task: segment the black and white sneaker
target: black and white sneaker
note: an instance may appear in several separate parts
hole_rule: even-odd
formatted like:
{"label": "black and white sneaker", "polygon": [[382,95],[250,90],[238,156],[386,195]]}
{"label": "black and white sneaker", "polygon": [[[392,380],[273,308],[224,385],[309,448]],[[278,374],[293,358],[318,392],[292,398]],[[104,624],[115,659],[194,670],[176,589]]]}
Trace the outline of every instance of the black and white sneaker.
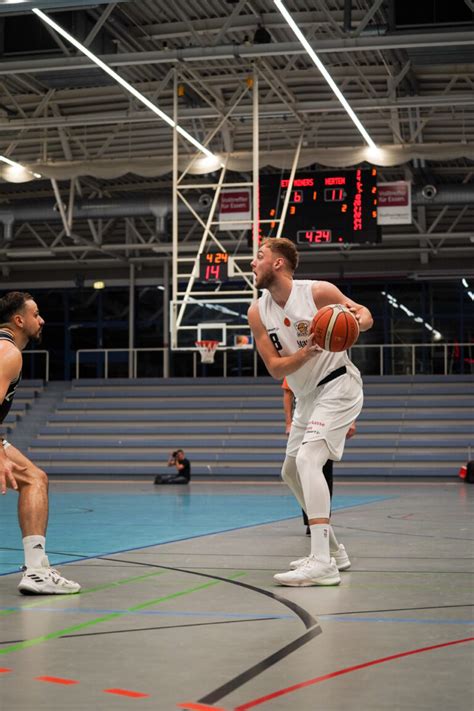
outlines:
{"label": "black and white sneaker", "polygon": [[81,586],[77,583],[65,578],[55,569],[50,566],[48,558],[44,557],[42,561],[42,566],[38,568],[28,568],[24,569],[23,575],[18,587],[19,591],[23,594],[28,595],[69,594],[79,593]]}

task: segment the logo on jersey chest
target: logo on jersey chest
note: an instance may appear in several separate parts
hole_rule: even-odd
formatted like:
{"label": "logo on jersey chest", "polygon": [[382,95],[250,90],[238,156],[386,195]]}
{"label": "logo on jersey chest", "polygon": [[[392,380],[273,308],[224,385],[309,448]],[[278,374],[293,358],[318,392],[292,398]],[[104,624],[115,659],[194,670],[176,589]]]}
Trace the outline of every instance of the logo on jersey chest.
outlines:
{"label": "logo on jersey chest", "polygon": [[297,337],[308,337],[309,335],[309,331],[310,323],[311,322],[302,320],[295,323],[296,333],[297,331]]}
{"label": "logo on jersey chest", "polygon": [[307,342],[310,335],[310,321],[302,320],[295,323],[295,325],[298,346],[301,348],[305,346]]}

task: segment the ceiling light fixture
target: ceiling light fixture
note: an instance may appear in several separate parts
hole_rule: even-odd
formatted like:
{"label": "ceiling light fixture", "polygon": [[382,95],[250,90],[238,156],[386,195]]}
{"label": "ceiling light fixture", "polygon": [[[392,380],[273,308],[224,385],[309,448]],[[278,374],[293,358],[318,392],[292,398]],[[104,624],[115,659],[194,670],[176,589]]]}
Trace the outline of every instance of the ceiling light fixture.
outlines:
{"label": "ceiling light fixture", "polygon": [[80,51],[130,93],[138,100],[163,120],[171,127],[176,129],[183,137],[200,151],[209,157],[214,157],[214,154],[184,129],[176,123],[173,119],[160,109],[147,98],[101,60],[53,20],[38,8],[32,10],[40,19],[51,27],[60,35]]}
{"label": "ceiling light fixture", "polygon": [[374,152],[379,151],[377,147],[351,107],[325,67],[309,43],[288,11],[283,4],[281,0],[273,0],[276,6],[304,48],[327,82],[342,105],[368,145]]}
{"label": "ceiling light fixture", "polygon": [[21,164],[12,160],[5,156],[1,155],[0,156],[0,161],[1,161],[11,166],[11,167],[25,171],[37,178],[41,178],[42,176],[38,173],[32,171],[27,168]]}

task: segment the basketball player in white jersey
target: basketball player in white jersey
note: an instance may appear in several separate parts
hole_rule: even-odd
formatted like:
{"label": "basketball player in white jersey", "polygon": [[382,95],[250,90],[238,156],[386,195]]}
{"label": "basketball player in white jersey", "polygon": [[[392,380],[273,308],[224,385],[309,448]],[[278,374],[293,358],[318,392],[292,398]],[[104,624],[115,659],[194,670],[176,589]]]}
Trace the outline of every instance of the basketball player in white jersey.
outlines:
{"label": "basketball player in white jersey", "polygon": [[[293,280],[293,274],[298,264],[298,255],[295,245],[285,237],[264,239],[251,265],[257,288],[264,290],[261,298],[249,307],[248,318],[258,351],[271,375],[279,380],[285,377],[297,400],[282,471],[282,476],[307,514],[311,533],[311,556],[290,563],[291,571],[273,576],[278,583],[289,586],[334,585],[341,583],[336,557],[348,559],[343,547],[338,545],[329,523],[330,500],[328,487],[321,468],[328,459],[339,461],[342,457],[347,432],[360,413],[363,401],[361,374],[350,360],[346,352],[335,353],[323,350],[313,343],[309,328],[317,310],[329,304],[338,303],[346,305],[357,319],[361,332],[370,329],[374,321],[368,309],[345,296],[334,284],[325,281]],[[334,543],[332,556],[330,549],[330,537]]]}
{"label": "basketball player in white jersey", "polygon": [[[34,464],[17,449],[0,436],[0,492],[5,495],[7,487],[18,491],[19,496],[18,511],[18,518],[23,537],[25,561],[24,571],[18,589],[24,594],[67,594],[80,592],[80,585],[61,576],[49,563],[45,550],[45,539],[48,515],[48,480],[46,474]],[[3,422],[10,409],[15,392],[21,378],[22,362],[22,351],[31,339],[39,342],[44,323],[37,306],[31,295],[24,292],[10,292],[0,299],[0,424]]]}

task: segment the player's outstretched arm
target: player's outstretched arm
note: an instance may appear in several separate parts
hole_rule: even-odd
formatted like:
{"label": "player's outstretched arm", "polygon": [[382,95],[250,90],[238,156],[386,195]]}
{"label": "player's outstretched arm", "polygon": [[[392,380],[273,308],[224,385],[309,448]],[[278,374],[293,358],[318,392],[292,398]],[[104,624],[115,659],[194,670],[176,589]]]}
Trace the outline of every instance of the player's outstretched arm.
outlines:
{"label": "player's outstretched arm", "polygon": [[300,349],[295,353],[289,356],[280,356],[274,345],[269,337],[261,320],[257,303],[253,303],[248,310],[248,318],[257,349],[269,372],[275,379],[281,379],[299,369],[302,365],[320,352],[320,348],[309,340],[305,347]]}
{"label": "player's outstretched arm", "polygon": [[324,281],[318,281],[313,286],[313,296],[316,307],[320,309],[325,306],[338,303],[344,305],[354,314],[359,324],[360,331],[367,331],[373,326],[373,318],[368,308],[354,301],[345,295],[334,284]]}

